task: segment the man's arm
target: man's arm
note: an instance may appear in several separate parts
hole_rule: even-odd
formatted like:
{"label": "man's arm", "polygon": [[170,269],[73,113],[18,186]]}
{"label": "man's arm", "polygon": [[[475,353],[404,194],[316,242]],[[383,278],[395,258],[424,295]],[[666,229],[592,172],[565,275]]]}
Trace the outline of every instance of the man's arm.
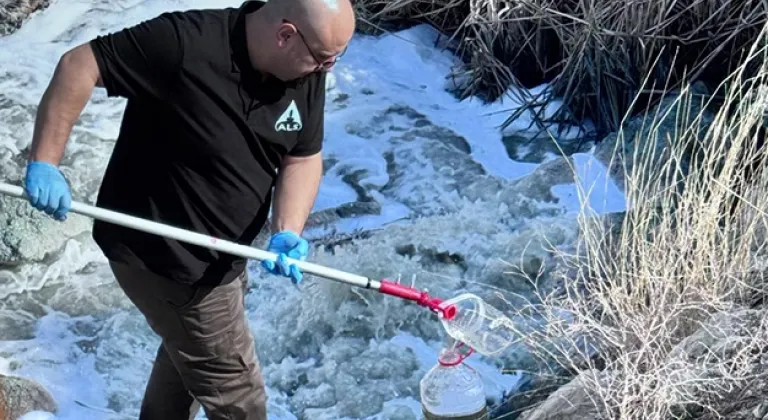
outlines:
{"label": "man's arm", "polygon": [[294,231],[297,235],[301,235],[308,217],[315,202],[322,176],[322,154],[319,152],[306,157],[290,156],[285,156],[277,179],[274,197],[272,223],[272,232],[278,232],[286,230]]}
{"label": "man's arm", "polygon": [[177,20],[172,13],[167,13],[113,33],[102,35],[65,53],[61,58],[38,107],[30,155],[30,161],[44,161],[55,165],[59,164],[74,124],[86,105],[96,86],[105,87],[109,96],[120,96],[126,98],[138,97],[162,99],[167,95],[167,91],[178,71],[183,54],[183,44],[177,30]]}
{"label": "man's arm", "polygon": [[62,56],[58,63],[51,81],[43,95],[38,107],[29,159],[33,161],[42,161],[58,165],[63,155],[65,147],[75,122],[82,112],[90,97],[94,88],[102,85],[98,67],[90,45],[84,44],[69,51]]}
{"label": "man's arm", "polygon": [[311,86],[308,92],[309,115],[298,141],[282,160],[276,182],[272,206],[272,221],[271,226],[273,234],[267,250],[278,254],[277,261],[265,260],[260,264],[270,273],[289,276],[295,284],[301,283],[303,275],[296,265],[289,265],[285,259],[287,257],[303,260],[309,255],[309,244],[301,236],[317,195],[323,172],[322,145],[324,134],[324,110],[325,92],[324,88],[325,74],[321,73]]}
{"label": "man's arm", "polygon": [[327,75],[321,72],[316,78],[312,79],[308,93],[309,114],[304,129],[298,142],[283,159],[276,183],[272,211],[272,232],[291,231],[300,236],[316,199],[323,173],[322,148],[324,132],[325,83]]}

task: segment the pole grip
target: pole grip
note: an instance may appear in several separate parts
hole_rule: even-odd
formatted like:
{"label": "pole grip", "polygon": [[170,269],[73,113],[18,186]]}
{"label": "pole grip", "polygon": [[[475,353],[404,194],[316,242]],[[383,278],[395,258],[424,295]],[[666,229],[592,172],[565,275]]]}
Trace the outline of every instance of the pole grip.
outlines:
{"label": "pole grip", "polygon": [[414,301],[419,304],[441,314],[445,319],[449,320],[453,319],[456,314],[456,308],[454,305],[444,306],[442,299],[431,297],[427,292],[418,290],[414,288],[385,280],[380,280],[379,292],[408,300]]}

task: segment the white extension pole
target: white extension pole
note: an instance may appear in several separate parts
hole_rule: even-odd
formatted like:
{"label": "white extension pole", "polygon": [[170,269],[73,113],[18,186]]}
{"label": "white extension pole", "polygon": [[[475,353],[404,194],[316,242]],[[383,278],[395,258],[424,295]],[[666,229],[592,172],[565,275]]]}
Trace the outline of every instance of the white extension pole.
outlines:
{"label": "white extension pole", "polygon": [[[249,246],[238,244],[228,241],[128,215],[78,202],[72,201],[71,211],[92,218],[157,235],[246,258],[258,260],[273,260],[277,258],[275,254]],[[379,290],[381,282],[361,276],[307,262],[288,258],[289,263],[297,265],[302,271],[355,286]],[[20,198],[27,198],[24,190],[20,187],[0,182],[0,193]]]}

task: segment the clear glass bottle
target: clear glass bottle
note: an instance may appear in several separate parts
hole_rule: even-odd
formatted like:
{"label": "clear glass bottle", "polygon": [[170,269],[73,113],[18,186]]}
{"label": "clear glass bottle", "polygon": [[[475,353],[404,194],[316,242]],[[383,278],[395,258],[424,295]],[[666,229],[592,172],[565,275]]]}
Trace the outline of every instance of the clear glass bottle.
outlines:
{"label": "clear glass bottle", "polygon": [[461,352],[462,345],[457,346],[449,346],[442,349],[439,355],[437,364],[430,369],[420,382],[420,391],[422,411],[425,420],[488,420],[489,416],[486,401],[486,396],[481,377],[475,370],[464,363],[464,359],[472,353],[471,349],[466,355]]}

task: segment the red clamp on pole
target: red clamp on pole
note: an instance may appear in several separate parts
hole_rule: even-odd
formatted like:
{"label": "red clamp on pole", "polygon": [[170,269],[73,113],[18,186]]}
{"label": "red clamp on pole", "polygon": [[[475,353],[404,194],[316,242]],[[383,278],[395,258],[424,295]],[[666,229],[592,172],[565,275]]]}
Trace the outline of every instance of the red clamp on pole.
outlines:
{"label": "red clamp on pole", "polygon": [[414,288],[388,281],[382,280],[380,283],[379,291],[386,294],[417,302],[419,305],[427,307],[433,311],[441,313],[445,319],[450,320],[454,318],[456,314],[456,308],[453,304],[446,307],[442,305],[443,301],[441,299],[432,297],[426,292],[418,290]]}

